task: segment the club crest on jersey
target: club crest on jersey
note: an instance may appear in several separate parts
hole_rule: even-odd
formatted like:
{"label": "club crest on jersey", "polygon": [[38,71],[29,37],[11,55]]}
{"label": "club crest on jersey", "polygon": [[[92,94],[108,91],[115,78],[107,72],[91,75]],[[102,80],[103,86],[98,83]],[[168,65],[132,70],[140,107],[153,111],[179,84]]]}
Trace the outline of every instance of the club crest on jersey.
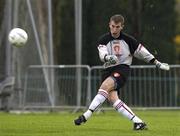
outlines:
{"label": "club crest on jersey", "polygon": [[115,53],[118,54],[120,53],[120,46],[116,45],[115,44],[114,49]]}
{"label": "club crest on jersey", "polygon": [[118,73],[113,73],[113,76],[116,77],[120,77],[120,74]]}
{"label": "club crest on jersey", "polygon": [[114,41],[113,42],[113,51],[116,56],[120,56],[121,52],[121,48],[120,41],[116,40]]}

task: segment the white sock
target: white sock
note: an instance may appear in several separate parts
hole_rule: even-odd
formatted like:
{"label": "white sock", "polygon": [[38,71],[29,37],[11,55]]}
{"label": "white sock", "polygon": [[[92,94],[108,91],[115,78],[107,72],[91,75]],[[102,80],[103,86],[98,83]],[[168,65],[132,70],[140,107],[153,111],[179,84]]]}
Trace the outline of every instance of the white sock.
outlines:
{"label": "white sock", "polygon": [[92,113],[100,107],[98,106],[101,106],[107,98],[108,96],[108,92],[102,89],[99,89],[98,93],[94,98],[91,103],[88,110],[83,114],[86,119],[86,120],[91,117]]}
{"label": "white sock", "polygon": [[92,111],[88,109],[84,114],[83,114],[86,119],[87,121],[89,117],[90,118],[93,112]]}
{"label": "white sock", "polygon": [[136,116],[131,120],[135,123],[139,123],[144,122],[138,117]]}
{"label": "white sock", "polygon": [[114,108],[120,113],[126,117],[130,120],[131,120],[135,123],[143,122],[142,121],[142,120],[136,116],[128,106],[122,101],[118,99],[113,105]]}

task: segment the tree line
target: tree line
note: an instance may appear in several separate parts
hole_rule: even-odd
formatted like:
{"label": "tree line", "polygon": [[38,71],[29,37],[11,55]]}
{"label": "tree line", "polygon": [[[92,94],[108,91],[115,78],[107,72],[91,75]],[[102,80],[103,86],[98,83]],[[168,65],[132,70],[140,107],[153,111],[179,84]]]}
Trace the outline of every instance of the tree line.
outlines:
{"label": "tree line", "polygon": [[[109,17],[115,14],[122,14],[125,18],[125,26],[123,31],[128,33],[132,35],[144,44],[155,56],[163,61],[170,63],[174,63],[176,58],[175,51],[175,46],[173,40],[175,34],[176,24],[175,20],[176,14],[174,10],[175,1],[151,0],[152,1],[146,0],[110,0],[82,0],[83,14],[83,27],[82,47],[83,45],[82,54],[83,55],[82,62],[83,64],[94,65],[98,65],[100,64],[97,51],[97,47],[96,42],[99,36],[104,33],[109,31],[108,30]],[[74,17],[75,19],[74,10],[74,0],[53,0],[53,21],[54,33],[55,55],[55,59],[57,64],[75,64],[75,30]],[[135,60],[135,64],[141,64],[143,63]]]}

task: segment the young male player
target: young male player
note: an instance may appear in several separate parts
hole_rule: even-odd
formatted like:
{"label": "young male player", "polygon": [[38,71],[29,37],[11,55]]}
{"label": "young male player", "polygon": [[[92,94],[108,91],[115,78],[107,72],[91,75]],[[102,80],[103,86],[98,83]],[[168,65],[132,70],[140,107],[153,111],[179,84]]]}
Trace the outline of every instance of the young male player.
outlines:
{"label": "young male player", "polygon": [[75,125],[80,125],[85,122],[90,118],[94,111],[98,109],[101,104],[107,99],[111,102],[114,108],[120,113],[133,122],[134,126],[133,127],[134,130],[142,130],[147,128],[147,125],[136,115],[132,111],[123,101],[119,99],[118,94],[119,89],[123,87],[127,80],[130,70],[130,66],[132,62],[132,58],[135,57],[139,59],[144,60],[145,62],[154,64],[159,68],[165,70],[169,70],[169,66],[168,64],[159,62],[144,46],[131,36],[123,32],[122,31],[122,30],[124,26],[124,17],[121,15],[115,15],[110,18],[109,27],[110,28],[110,32],[105,34],[100,37],[98,44],[98,48],[100,60],[105,63],[104,64],[103,77],[103,81],[99,89],[97,94],[92,101],[87,111],[80,116],[76,119],[74,121]]}

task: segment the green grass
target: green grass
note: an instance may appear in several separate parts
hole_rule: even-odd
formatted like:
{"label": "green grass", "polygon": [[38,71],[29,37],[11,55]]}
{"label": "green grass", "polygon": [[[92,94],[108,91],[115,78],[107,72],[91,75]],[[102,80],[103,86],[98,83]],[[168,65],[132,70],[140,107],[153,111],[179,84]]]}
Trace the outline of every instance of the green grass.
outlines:
{"label": "green grass", "polygon": [[148,125],[149,129],[144,131],[132,131],[132,123],[114,111],[115,112],[109,111],[104,112],[106,113],[94,114],[93,116],[87,123],[81,126],[75,126],[73,123],[74,118],[76,118],[80,113],[73,114],[69,113],[63,113],[35,114],[19,114],[21,115],[16,114],[0,113],[0,136],[180,136],[180,111],[136,111],[137,115],[144,119]]}

